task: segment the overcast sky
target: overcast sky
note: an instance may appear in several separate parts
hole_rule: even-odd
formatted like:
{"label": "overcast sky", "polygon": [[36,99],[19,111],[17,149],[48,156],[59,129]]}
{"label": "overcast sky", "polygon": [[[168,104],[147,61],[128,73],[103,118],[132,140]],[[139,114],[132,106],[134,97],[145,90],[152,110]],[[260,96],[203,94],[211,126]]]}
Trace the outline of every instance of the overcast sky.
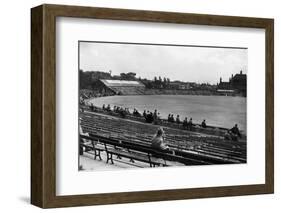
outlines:
{"label": "overcast sky", "polygon": [[167,77],[171,80],[178,80],[190,82],[205,83],[209,83],[214,84],[218,82],[220,77],[222,77],[224,81],[228,81],[231,74],[235,74],[243,70],[244,73],[247,73],[247,49],[221,48],[200,47],[180,46],[146,45],[127,44],[84,42],[80,42],[80,68],[84,71],[102,71],[107,72],[111,70],[113,75],[118,75],[121,73],[133,72],[137,73],[137,77],[152,79],[156,76]]}

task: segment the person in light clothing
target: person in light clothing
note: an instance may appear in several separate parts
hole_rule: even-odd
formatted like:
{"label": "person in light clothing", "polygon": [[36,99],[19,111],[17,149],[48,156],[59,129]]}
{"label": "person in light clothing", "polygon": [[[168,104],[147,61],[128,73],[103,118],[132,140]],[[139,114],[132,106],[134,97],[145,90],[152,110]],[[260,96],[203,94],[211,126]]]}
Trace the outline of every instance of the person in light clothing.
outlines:
{"label": "person in light clothing", "polygon": [[167,145],[166,144],[164,141],[165,134],[163,128],[161,127],[157,130],[156,134],[152,140],[151,147],[156,149],[163,150],[169,150],[169,146]]}

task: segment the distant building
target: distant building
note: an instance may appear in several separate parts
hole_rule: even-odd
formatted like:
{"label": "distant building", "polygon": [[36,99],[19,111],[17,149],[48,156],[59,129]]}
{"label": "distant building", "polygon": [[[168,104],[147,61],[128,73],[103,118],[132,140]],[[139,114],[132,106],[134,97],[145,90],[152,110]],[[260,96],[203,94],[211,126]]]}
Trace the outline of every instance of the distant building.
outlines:
{"label": "distant building", "polygon": [[93,85],[93,90],[98,93],[99,93],[104,96],[105,95],[137,95],[144,94],[145,89],[145,85],[138,81],[117,80],[116,80],[101,79]]}
{"label": "distant building", "polygon": [[221,77],[219,83],[217,86],[217,91],[218,93],[233,94],[241,94],[241,95],[246,97],[247,93],[247,78],[246,74],[243,74],[242,69],[239,74],[235,74],[235,76],[232,75],[228,82],[223,82]]}
{"label": "distant building", "polygon": [[169,83],[169,87],[172,89],[183,90],[187,90],[191,88],[193,88],[191,87],[195,84],[193,83],[187,82],[175,81],[173,82],[171,82]]}
{"label": "distant building", "polygon": [[100,79],[110,79],[112,78],[111,73],[111,71],[107,72],[96,71],[92,71],[91,74],[91,79],[94,81]]}
{"label": "distant building", "polygon": [[239,74],[237,74],[233,77],[232,77],[230,82],[231,82],[232,87],[236,90],[237,90],[242,93],[246,96],[247,90],[247,78],[246,74],[243,74],[242,71],[242,69]]}

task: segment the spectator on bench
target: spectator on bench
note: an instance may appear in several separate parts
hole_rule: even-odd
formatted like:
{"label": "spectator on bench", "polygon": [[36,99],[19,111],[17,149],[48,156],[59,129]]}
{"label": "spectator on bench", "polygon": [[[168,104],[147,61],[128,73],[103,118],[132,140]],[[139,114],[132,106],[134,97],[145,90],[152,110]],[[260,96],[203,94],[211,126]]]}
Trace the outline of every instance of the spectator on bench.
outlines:
{"label": "spectator on bench", "polygon": [[179,124],[180,124],[180,119],[178,114],[176,118],[176,123]]}
{"label": "spectator on bench", "polygon": [[188,125],[187,117],[186,116],[183,122],[183,129],[187,129]]}
{"label": "spectator on bench", "polygon": [[192,123],[192,119],[191,117],[187,125],[187,129],[191,131],[192,131],[193,121]]}
{"label": "spectator on bench", "polygon": [[241,139],[241,133],[240,132],[237,124],[235,124],[235,126],[229,130],[232,132],[232,133],[240,137]]}
{"label": "spectator on bench", "polygon": [[143,115],[144,118],[146,119],[147,114],[146,111],[147,110],[144,110]]}
{"label": "spectator on bench", "polygon": [[170,118],[170,122],[174,123],[175,121],[173,113]]}
{"label": "spectator on bench", "polygon": [[90,109],[93,113],[94,110],[94,106],[93,103],[91,103],[90,108]]}
{"label": "spectator on bench", "polygon": [[205,119],[204,119],[201,124],[201,127],[206,128],[207,127]]}
{"label": "spectator on bench", "polygon": [[148,123],[152,123],[154,119],[153,117],[153,113],[151,112],[147,114],[146,119],[147,124]]}
{"label": "spectator on bench", "polygon": [[163,129],[161,126],[157,131],[157,132],[153,139],[152,140],[151,147],[156,149],[163,150],[169,150],[169,145],[168,147],[164,141],[165,134]]}
{"label": "spectator on bench", "polygon": [[111,111],[111,108],[109,103],[106,109],[107,111]]}
{"label": "spectator on bench", "polygon": [[158,123],[158,114],[156,108],[153,114],[153,120],[155,125],[159,124]]}
{"label": "spectator on bench", "polygon": [[237,124],[235,124],[235,126],[227,131],[225,134],[224,138],[227,140],[238,141],[238,137],[241,138],[242,136],[240,132]]}
{"label": "spectator on bench", "polygon": [[167,121],[170,122],[171,120],[171,115],[169,113]]}

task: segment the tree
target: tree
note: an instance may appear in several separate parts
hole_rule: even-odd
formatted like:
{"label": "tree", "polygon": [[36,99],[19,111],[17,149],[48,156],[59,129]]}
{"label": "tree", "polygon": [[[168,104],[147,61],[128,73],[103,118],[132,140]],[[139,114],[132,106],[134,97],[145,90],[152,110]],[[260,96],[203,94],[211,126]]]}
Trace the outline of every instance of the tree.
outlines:
{"label": "tree", "polygon": [[122,73],[120,74],[121,80],[136,80],[136,76],[135,78],[136,74],[137,73],[130,72],[128,73]]}

